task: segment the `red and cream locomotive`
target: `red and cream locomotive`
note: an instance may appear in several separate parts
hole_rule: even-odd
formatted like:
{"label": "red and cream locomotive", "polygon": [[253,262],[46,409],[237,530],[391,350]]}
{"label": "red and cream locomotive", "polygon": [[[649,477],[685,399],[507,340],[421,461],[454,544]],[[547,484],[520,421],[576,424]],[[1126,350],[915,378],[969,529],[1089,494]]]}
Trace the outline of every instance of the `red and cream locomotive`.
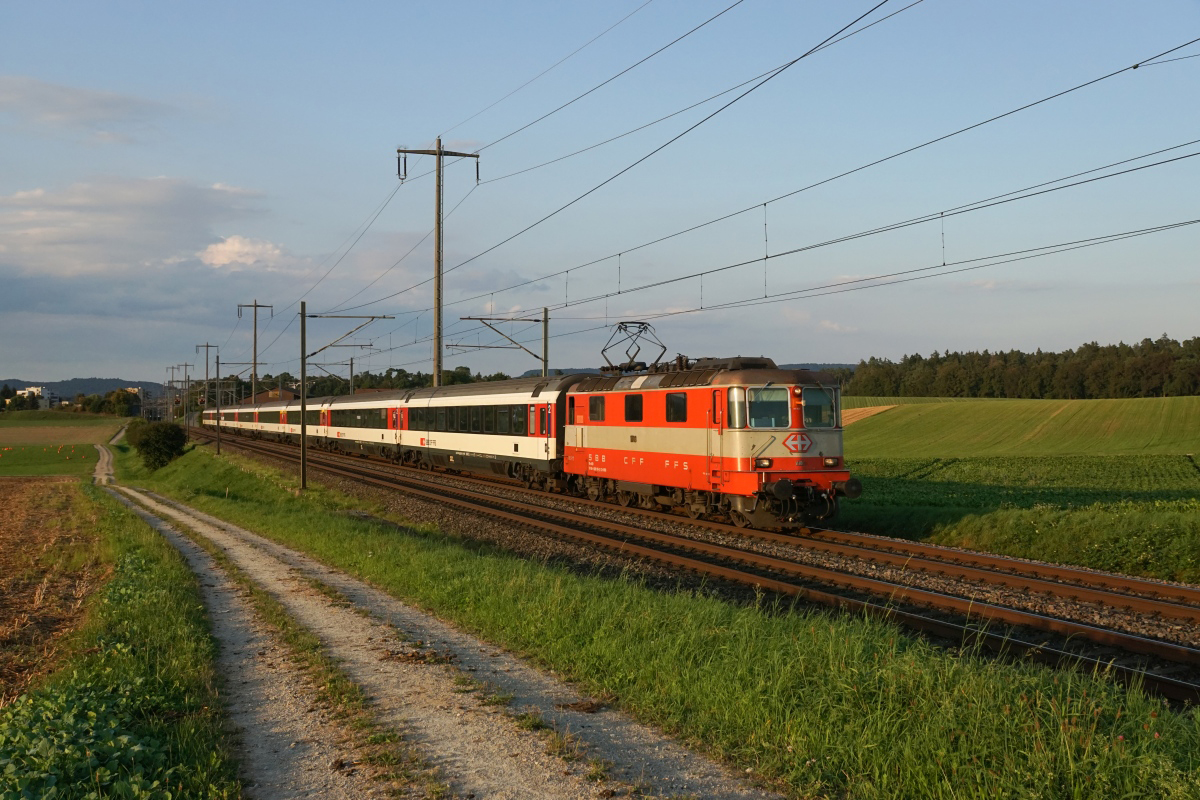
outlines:
{"label": "red and cream locomotive", "polygon": [[[376,455],[413,466],[502,475],[542,489],[648,508],[679,508],[692,517],[726,518],[740,526],[792,529],[836,515],[839,496],[858,497],[862,485],[848,473],[843,456],[839,389],[817,372],[778,369],[769,358],[680,359],[671,367],[624,375],[577,374],[309,399],[306,433],[312,446],[336,451]],[[220,410],[221,428],[256,437],[298,442],[301,431],[299,402],[293,399]],[[215,410],[202,413],[205,426],[217,425]]]}

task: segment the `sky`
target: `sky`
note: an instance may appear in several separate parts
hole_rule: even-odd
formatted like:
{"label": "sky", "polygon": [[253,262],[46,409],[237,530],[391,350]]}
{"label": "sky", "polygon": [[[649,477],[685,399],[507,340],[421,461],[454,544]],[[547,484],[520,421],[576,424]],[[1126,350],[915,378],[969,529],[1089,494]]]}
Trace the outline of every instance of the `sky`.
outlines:
{"label": "sky", "polygon": [[[10,3],[0,6],[0,377],[47,381],[96,376],[161,382],[175,364],[203,376],[206,342],[234,372],[253,359],[253,317],[238,305],[259,302],[259,374],[299,373],[299,300],[311,314],[386,315],[312,358],[312,373],[371,370],[432,368],[433,159],[409,155],[406,181],[397,179],[396,148],[478,152],[478,184],[473,159],[447,159],[444,179],[445,366],[518,374],[540,363],[468,317],[550,318],[550,363],[557,368],[598,366],[617,321],[650,321],[671,356],[767,355],[779,362],[846,362],[941,350],[1061,350],[1082,344],[1200,336],[1200,224],[1200,204],[1200,41],[1200,7],[1200,0],[919,1],[633,0],[570,3],[515,0],[503,3]],[[364,320],[309,318],[309,352],[335,341]],[[492,323],[540,353],[541,324]]]}

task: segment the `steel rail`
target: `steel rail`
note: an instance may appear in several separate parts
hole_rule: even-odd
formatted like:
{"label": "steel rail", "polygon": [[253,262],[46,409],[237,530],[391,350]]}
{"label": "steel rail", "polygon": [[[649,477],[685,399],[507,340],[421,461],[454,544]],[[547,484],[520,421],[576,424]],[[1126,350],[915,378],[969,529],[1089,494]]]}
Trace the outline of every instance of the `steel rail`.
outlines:
{"label": "steel rail", "polygon": [[[785,560],[752,552],[591,518],[461,488],[438,485],[434,491],[427,482],[394,475],[382,478],[377,471],[343,465],[319,458],[313,461],[314,468],[389,489],[400,489],[426,499],[543,530],[559,537],[581,541],[621,553],[639,556],[703,574],[844,609],[851,609],[887,617],[944,637],[949,629],[996,650],[999,644],[1056,664],[1072,661],[1129,673],[1122,679],[1162,684],[1164,696],[1193,702],[1200,701],[1200,687],[1163,676],[1099,660],[964,625],[934,620],[909,612],[812,588],[674,553],[661,548],[690,551],[721,560],[749,564],[755,568],[876,595],[983,620],[1053,632],[1069,639],[1076,637],[1131,652],[1191,665],[1200,664],[1200,650],[1077,622],[994,605]],[[272,447],[241,442],[249,450],[295,458]],[[634,544],[632,539],[657,545]],[[583,530],[580,526],[594,528],[601,532]]]}
{"label": "steel rail", "polygon": [[[1031,562],[1014,558],[860,533],[815,529],[800,537],[767,531],[744,529],[718,522],[678,517],[661,511],[615,506],[611,503],[564,495],[575,504],[612,511],[618,508],[624,513],[659,520],[668,519],[725,534],[888,565],[896,568],[1041,594],[1192,623],[1200,623],[1200,588],[1179,585],[1064,566]],[[486,476],[455,475],[459,480],[504,486],[510,490],[541,497],[546,493],[522,488],[519,484]],[[409,470],[420,473],[414,468],[374,460],[386,471]],[[333,454],[350,458],[354,455]]]}

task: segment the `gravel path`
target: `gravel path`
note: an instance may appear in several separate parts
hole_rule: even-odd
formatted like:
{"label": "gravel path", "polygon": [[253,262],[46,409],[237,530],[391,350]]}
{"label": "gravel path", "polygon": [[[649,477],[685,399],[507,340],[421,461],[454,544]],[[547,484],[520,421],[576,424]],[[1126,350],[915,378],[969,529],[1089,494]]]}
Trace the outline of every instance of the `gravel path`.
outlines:
{"label": "gravel path", "polygon": [[[182,551],[200,578],[221,651],[220,668],[227,677],[233,721],[243,732],[244,780],[254,798],[367,796],[378,789],[353,770],[330,770],[330,763],[353,763],[353,757],[337,744],[343,737],[307,700],[313,693],[254,619],[246,601],[206,554],[176,529],[184,528],[217,544],[253,581],[273,595],[297,622],[317,635],[344,672],[369,694],[377,720],[397,731],[440,771],[455,796],[470,798],[601,798],[635,794],[648,797],[765,798],[777,796],[746,784],[746,778],[692,751],[519,660],[336,570],[329,569],[302,554],[197,511],[150,494],[118,486],[119,491],[142,506],[138,511]],[[350,604],[339,603],[314,587],[314,579],[340,593]],[[524,729],[538,717],[555,731],[555,736]],[[507,707],[497,704],[496,696],[512,696]]]}
{"label": "gravel path", "polygon": [[141,509],[116,490],[107,490],[173,543],[201,582],[201,593],[220,649],[216,665],[224,681],[227,711],[240,740],[241,777],[247,797],[256,800],[286,800],[290,798],[349,798],[383,796],[381,787],[356,769],[332,769],[334,763],[351,764],[356,760],[343,744],[345,733],[313,700],[316,691],[299,668],[292,664],[285,649],[258,618],[242,591],[202,548],[161,519]]}

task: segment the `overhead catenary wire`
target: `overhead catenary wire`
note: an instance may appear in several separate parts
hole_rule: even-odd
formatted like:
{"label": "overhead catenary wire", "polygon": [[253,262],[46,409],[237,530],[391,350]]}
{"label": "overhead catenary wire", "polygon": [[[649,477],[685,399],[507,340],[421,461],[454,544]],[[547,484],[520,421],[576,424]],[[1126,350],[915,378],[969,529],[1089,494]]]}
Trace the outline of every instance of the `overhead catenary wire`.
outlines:
{"label": "overhead catenary wire", "polygon": [[703,22],[603,81],[548,112],[480,148],[477,152],[481,152],[502,142],[528,129],[570,106],[650,60],[703,28],[743,3],[746,0],[738,0]]}
{"label": "overhead catenary wire", "polygon": [[[534,222],[481,252],[443,271],[444,275],[462,267],[493,251],[533,229],[584,199],[673,144],[766,84],[800,61],[816,52],[824,45],[837,37],[891,0],[881,0],[876,5],[804,53],[771,72],[765,77],[731,100],[598,184]],[[373,301],[343,310],[354,310],[379,303],[430,282],[431,278],[399,291]]]}
{"label": "overhead catenary wire", "polygon": [[[798,300],[804,300],[849,292],[886,287],[1024,261],[1166,232],[1200,224],[1200,217],[1178,222],[1070,241],[951,262],[944,265],[940,262],[930,266],[898,271],[772,294],[768,298],[754,297],[715,305],[657,312],[653,311],[637,312],[631,316],[647,321],[681,315],[726,310]],[[549,336],[554,339],[607,329],[611,324],[601,324]],[[596,317],[558,317],[559,320],[598,321],[604,318]],[[430,360],[425,359],[408,363],[415,364]],[[538,341],[532,337],[525,343]]]}
{"label": "overhead catenary wire", "polygon": [[[659,118],[596,143],[562,156],[481,182],[483,186],[517,176],[555,164],[593,150],[641,131],[708,103],[762,78],[781,68],[783,63],[719,92]],[[824,44],[814,52],[826,49],[867,30],[925,1],[915,0],[909,4],[883,17]]]}
{"label": "overhead catenary wire", "polygon": [[[1197,37],[1131,65],[1110,72],[955,130],[777,196],[745,207],[636,245],[621,248],[618,253],[628,254],[739,216],[757,209],[765,203],[769,204],[786,199],[910,154],[1036,107],[1143,66],[1157,62],[1165,56],[1200,41]],[[593,266],[618,256],[615,252],[610,254],[543,275],[455,302],[455,304],[476,300],[490,293],[502,293],[562,276],[571,271]],[[430,278],[372,301],[352,307],[358,309],[391,299],[428,283]],[[451,271],[482,256],[524,232],[522,231],[508,239],[447,270]]]}
{"label": "overhead catenary wire", "polygon": [[647,0],[643,3],[576,49],[492,103],[452,126],[441,133],[442,137],[493,108],[532,84],[576,55],[622,24],[649,5],[654,0]]}

